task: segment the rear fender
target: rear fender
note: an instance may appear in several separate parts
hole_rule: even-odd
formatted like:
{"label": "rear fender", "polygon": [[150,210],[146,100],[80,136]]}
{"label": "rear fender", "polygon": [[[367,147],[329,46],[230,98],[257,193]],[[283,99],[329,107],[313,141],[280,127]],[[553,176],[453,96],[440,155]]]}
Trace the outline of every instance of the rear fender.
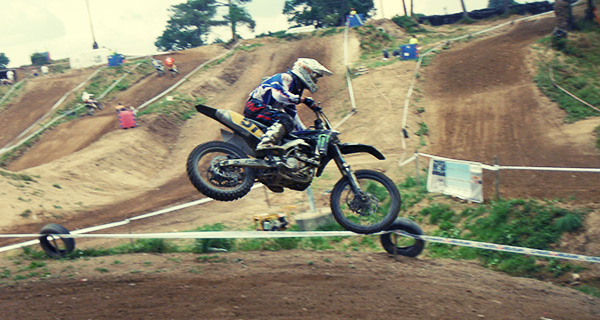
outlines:
{"label": "rear fender", "polygon": [[[372,155],[376,158],[380,160],[384,160],[385,158],[382,153],[372,146],[363,144],[345,143],[347,144],[342,144],[338,145],[342,154],[367,153]],[[333,159],[329,151],[327,156],[321,160],[321,164],[317,171],[316,176],[319,177],[322,173],[327,164]]]}
{"label": "rear fender", "polygon": [[[236,135],[242,138],[251,149],[253,150],[258,143],[266,127],[263,125],[253,120],[249,119],[238,113],[230,110],[222,109],[217,109],[200,104],[195,106],[196,110],[201,113],[221,123],[233,131],[233,133],[229,132],[229,135],[225,134],[222,133],[224,140],[227,141],[232,139],[230,135]],[[241,148],[247,151],[246,148]],[[238,143],[237,145],[241,147]]]}

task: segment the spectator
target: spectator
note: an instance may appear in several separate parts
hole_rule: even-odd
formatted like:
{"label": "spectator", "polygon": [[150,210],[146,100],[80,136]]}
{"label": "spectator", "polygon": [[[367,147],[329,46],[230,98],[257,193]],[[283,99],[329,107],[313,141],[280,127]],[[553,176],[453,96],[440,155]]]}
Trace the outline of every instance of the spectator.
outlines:
{"label": "spectator", "polygon": [[410,44],[418,45],[419,43],[419,41],[417,37],[415,36],[417,35],[412,35],[412,36],[409,41],[409,45]]}
{"label": "spectator", "polygon": [[6,74],[7,84],[9,85],[13,84],[14,80],[14,71],[10,70],[8,70]]}
{"label": "spectator", "polygon": [[47,75],[49,73],[49,69],[48,66],[44,65],[40,67],[40,69],[43,75]]}
{"label": "spectator", "polygon": [[349,15],[352,17],[357,14],[356,10],[353,8],[351,8],[350,11]]}

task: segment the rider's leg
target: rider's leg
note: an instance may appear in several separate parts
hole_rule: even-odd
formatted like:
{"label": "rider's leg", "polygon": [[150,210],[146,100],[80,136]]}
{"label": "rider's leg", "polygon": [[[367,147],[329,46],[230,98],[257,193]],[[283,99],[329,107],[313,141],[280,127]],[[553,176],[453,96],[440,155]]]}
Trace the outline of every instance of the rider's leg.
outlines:
{"label": "rider's leg", "polygon": [[288,132],[292,131],[294,126],[292,117],[285,113],[281,112],[277,117],[279,121],[269,127],[265,133],[261,136],[261,140],[256,148],[256,156],[262,156],[271,153],[276,153],[283,148],[279,145],[281,140]]}

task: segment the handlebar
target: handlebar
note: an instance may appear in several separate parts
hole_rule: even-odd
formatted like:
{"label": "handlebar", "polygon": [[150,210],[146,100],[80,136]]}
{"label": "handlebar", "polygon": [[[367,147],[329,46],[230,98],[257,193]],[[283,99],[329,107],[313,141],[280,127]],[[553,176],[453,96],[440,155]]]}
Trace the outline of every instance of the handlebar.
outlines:
{"label": "handlebar", "polygon": [[314,122],[314,128],[320,130],[324,129],[331,130],[333,127],[325,114],[322,110],[313,110],[313,111],[317,117]]}

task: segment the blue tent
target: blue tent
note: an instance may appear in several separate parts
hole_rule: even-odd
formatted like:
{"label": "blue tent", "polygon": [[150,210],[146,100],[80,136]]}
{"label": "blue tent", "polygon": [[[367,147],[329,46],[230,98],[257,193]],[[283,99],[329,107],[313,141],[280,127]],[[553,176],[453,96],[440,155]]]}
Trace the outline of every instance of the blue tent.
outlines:
{"label": "blue tent", "polygon": [[349,24],[349,27],[362,26],[364,23],[364,18],[363,14],[355,14],[353,15],[347,15],[347,20]]}

